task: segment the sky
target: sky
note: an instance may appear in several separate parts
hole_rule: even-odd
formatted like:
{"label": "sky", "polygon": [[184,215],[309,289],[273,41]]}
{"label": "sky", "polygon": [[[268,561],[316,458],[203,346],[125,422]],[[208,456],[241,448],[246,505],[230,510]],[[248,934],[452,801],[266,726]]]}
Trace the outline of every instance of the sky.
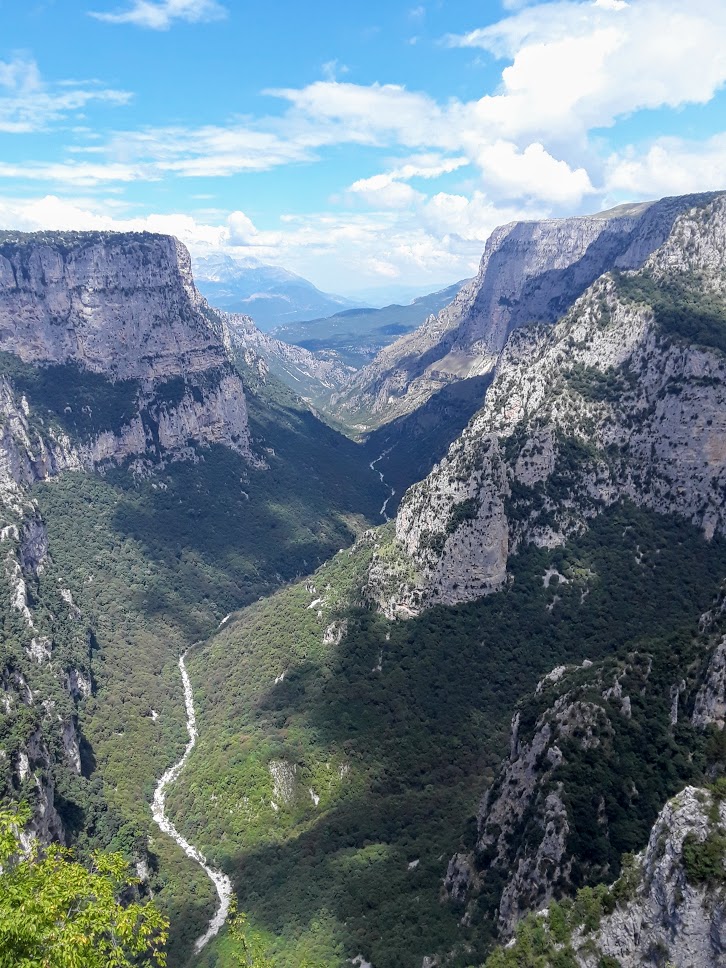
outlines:
{"label": "sky", "polygon": [[491,229],[512,220],[594,213],[626,201],[726,187],[726,2],[722,0],[430,0],[426,2],[313,0],[0,0],[0,227],[19,229],[128,229],[171,232],[198,255],[217,251],[285,266],[326,290],[350,296],[373,289],[427,292],[474,274]]}

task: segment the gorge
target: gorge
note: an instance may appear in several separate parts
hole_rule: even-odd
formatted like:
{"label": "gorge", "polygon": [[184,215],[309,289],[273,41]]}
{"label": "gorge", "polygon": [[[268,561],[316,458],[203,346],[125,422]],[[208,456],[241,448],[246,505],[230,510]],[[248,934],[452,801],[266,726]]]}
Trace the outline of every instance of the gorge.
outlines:
{"label": "gorge", "polygon": [[[140,875],[138,889],[170,917],[169,968],[228,966],[250,950],[278,968],[336,968],[360,962],[379,968],[509,968],[535,956],[558,968],[724,963],[725,587],[726,575],[726,194],[674,197],[591,217],[513,224],[494,231],[475,279],[445,308],[359,370],[259,332],[250,318],[217,310],[198,293],[184,246],[168,236],[130,233],[5,233],[0,239],[0,549],[3,553],[0,796],[32,805],[34,837],[68,843],[83,858],[98,850],[121,850]],[[231,908],[243,913],[242,929],[228,928]]]}

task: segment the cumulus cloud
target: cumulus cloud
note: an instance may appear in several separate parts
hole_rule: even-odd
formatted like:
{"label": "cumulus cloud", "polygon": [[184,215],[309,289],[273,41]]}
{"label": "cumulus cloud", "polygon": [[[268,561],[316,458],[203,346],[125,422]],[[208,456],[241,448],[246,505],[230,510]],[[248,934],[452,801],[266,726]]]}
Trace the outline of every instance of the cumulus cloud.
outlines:
{"label": "cumulus cloud", "polygon": [[469,164],[467,157],[456,157],[446,158],[439,155],[428,154],[415,156],[389,171],[356,181],[347,188],[348,195],[362,198],[373,207],[397,209],[409,208],[426,197],[407,183],[410,179],[419,178],[430,180],[455,171]]}
{"label": "cumulus cloud", "polygon": [[396,180],[392,174],[380,174],[356,181],[349,187],[348,192],[361,197],[374,207],[393,208],[393,209],[410,207],[416,201],[425,197],[406,183]]}
{"label": "cumulus cloud", "polygon": [[161,30],[168,30],[176,20],[192,23],[207,22],[226,18],[227,9],[215,0],[155,0],[132,0],[130,7],[125,10],[109,12],[90,11],[89,15],[98,20],[114,24],[130,24],[150,29]]}
{"label": "cumulus cloud", "polygon": [[42,130],[51,124],[76,115],[93,102],[102,102],[113,105],[122,105],[128,102],[132,95],[128,92],[107,88],[95,82],[72,81],[67,80],[50,84],[44,80],[36,62],[31,58],[19,55],[8,61],[0,61],[0,133],[24,134]]}
{"label": "cumulus cloud", "polygon": [[[253,252],[267,261],[279,261],[331,288],[339,288],[338,273],[441,281],[472,272],[490,229],[506,220],[596,209],[610,202],[719,186],[726,167],[726,133],[700,143],[671,138],[621,150],[604,149],[603,129],[640,110],[671,109],[708,102],[726,82],[726,5],[717,0],[583,0],[505,0],[506,15],[493,25],[448,38],[448,46],[485,53],[500,62],[500,85],[473,99],[439,99],[394,83],[357,84],[338,79],[345,69],[334,60],[323,67],[324,78],[302,87],[277,88],[263,92],[280,100],[278,113],[199,126],[172,126],[118,132],[98,142],[90,139],[72,161],[0,163],[0,177],[46,184],[56,192],[170,178],[225,177],[287,165],[316,163],[332,146],[355,145],[366,170],[348,186],[330,184],[337,205],[353,211],[281,217],[276,228],[256,226],[245,212],[204,213],[190,223],[175,215],[163,217],[192,245]],[[0,130],[33,130],[71,115],[95,98],[122,103],[129,95],[86,84],[47,86],[36,70],[0,63]],[[194,21],[222,14],[220,4],[188,0],[127,0],[128,10],[99,15],[101,19],[163,29],[180,20]],[[84,205],[71,206],[57,198],[18,215],[28,219],[44,211],[57,222],[64,217],[89,224],[100,217],[120,226],[143,224]],[[321,265],[329,260],[333,277],[326,279]]]}
{"label": "cumulus cloud", "polygon": [[617,118],[643,108],[675,107],[708,101],[726,81],[726,6],[719,0],[635,0],[601,0],[582,2],[561,0],[526,8],[490,26],[448,38],[449,45],[484,49],[498,58],[512,61],[502,72],[502,93],[483,97],[474,108],[481,124],[492,123],[511,136],[539,132],[570,135],[613,124]]}
{"label": "cumulus cloud", "polygon": [[618,197],[658,197],[670,194],[684,194],[692,192],[726,189],[726,131],[701,141],[690,141],[676,137],[660,138],[643,153],[632,147],[612,154],[606,165],[606,190]]}
{"label": "cumulus cloud", "polygon": [[585,196],[594,194],[595,190],[585,169],[581,167],[573,170],[565,161],[555,159],[540,143],[531,143],[522,152],[512,142],[498,141],[482,148],[477,155],[477,161],[482,172],[485,185],[503,197],[529,197],[547,199],[556,204],[578,206]]}
{"label": "cumulus cloud", "polygon": [[223,251],[236,257],[253,255],[261,261],[282,264],[329,290],[353,292],[384,277],[389,280],[404,279],[407,284],[420,285],[422,292],[476,272],[484,241],[494,225],[529,213],[513,208],[498,209],[479,194],[472,200],[459,196],[436,196],[430,202],[424,201],[416,212],[395,211],[367,214],[351,212],[288,215],[280,219],[279,229],[261,229],[242,211],[231,212],[214,224],[186,214],[176,213],[127,216],[117,210],[120,203],[83,199],[67,199],[52,195],[29,199],[0,198],[0,226],[29,231],[41,229],[163,232],[177,236],[195,254]]}

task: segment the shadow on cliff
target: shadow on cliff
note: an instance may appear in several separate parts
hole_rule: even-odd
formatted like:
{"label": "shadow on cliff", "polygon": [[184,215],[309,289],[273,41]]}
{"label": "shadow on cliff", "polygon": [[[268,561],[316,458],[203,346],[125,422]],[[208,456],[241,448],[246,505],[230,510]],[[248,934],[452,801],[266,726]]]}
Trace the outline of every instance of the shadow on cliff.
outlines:
{"label": "shadow on cliff", "polygon": [[[322,662],[305,661],[288,672],[284,681],[256,696],[247,665],[238,668],[233,627],[225,636],[225,654],[215,653],[215,692],[202,697],[200,722],[208,754],[218,757],[219,774],[229,778],[234,766],[234,718],[244,706],[242,731],[260,730],[282,755],[304,768],[306,759],[342,758],[351,765],[349,789],[320,817],[309,803],[286,838],[237,851],[217,843],[213,857],[233,876],[242,909],[278,938],[297,937],[323,916],[333,916],[348,954],[363,952],[379,968],[421,964],[422,957],[469,937],[482,951],[490,937],[486,923],[475,924],[474,937],[458,925],[461,912],[440,903],[439,894],[448,859],[457,849],[472,849],[477,801],[504,754],[512,711],[520,698],[531,695],[539,678],[559,663],[593,660],[637,647],[672,661],[669,645],[677,629],[685,638],[696,632],[699,613],[709,606],[726,569],[725,548],[707,544],[691,526],[625,507],[609,511],[569,548],[548,552],[532,547],[512,561],[514,581],[508,591],[456,608],[438,607],[411,621],[390,623],[369,610],[349,609],[347,637]],[[583,609],[582,585],[545,588],[541,576],[550,564],[562,571],[589,570],[587,604]],[[532,729],[539,707],[531,703],[523,708],[522,730]],[[645,797],[638,806],[646,830],[655,798]],[[632,559],[637,545],[650,564],[633,571]]]}

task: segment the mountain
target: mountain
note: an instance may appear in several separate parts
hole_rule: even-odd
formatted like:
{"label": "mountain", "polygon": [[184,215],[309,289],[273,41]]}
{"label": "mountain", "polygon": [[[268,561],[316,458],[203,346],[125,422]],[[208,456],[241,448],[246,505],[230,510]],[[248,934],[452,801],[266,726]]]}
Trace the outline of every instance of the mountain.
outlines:
{"label": "mountain", "polygon": [[708,538],[725,530],[723,489],[726,484],[726,453],[721,443],[726,432],[725,314],[721,295],[725,268],[726,195],[681,214],[666,242],[634,274],[613,270],[594,283],[554,327],[532,326],[516,330],[500,358],[483,408],[430,477],[408,491],[397,517],[397,541],[418,572],[414,583],[401,594],[407,608],[440,601],[452,604],[485,594],[506,584],[508,559],[524,542],[556,547],[607,504],[627,499],[658,511],[679,514],[703,529]]}
{"label": "mountain", "polygon": [[[193,286],[184,249],[163,236],[7,236],[0,246],[3,423],[0,432],[0,541],[6,580],[0,584],[0,796],[32,803],[36,835],[70,842],[83,858],[107,846],[122,850],[139,871],[140,888],[172,917],[171,968],[233,965],[249,951],[279,968],[357,964],[383,968],[504,968],[524,964],[572,968],[724,962],[726,721],[726,193],[670,199],[592,219],[510,226],[494,233],[478,281],[438,315],[443,334],[430,353],[468,353],[462,373],[406,362],[390,417],[358,444],[326,425],[273,371],[320,400],[344,376],[328,361],[260,333],[248,317],[212,310]],[[201,856],[245,916],[194,951],[218,904]],[[153,823],[150,804],[165,773],[165,816],[190,846],[186,852]]]}
{"label": "mountain", "polygon": [[465,283],[459,282],[441,290],[415,298],[407,305],[394,304],[378,309],[347,309],[325,318],[286,324],[275,329],[274,335],[288,343],[296,344],[314,352],[335,352],[343,362],[357,369],[371,361],[382,348],[390,344],[401,335],[416,328],[431,314],[440,311],[452,301]]}
{"label": "mountain", "polygon": [[440,389],[455,381],[490,373],[512,330],[536,322],[554,323],[601,274],[611,268],[637,269],[666,238],[678,213],[697,199],[686,196],[648,204],[623,206],[595,216],[537,222],[516,222],[496,229],[488,240],[477,277],[460,291],[454,301],[437,315],[430,316],[423,326],[384,349],[372,363],[365,367],[342,393],[333,396],[331,406],[351,424],[372,428],[413,411]]}
{"label": "mountain", "polygon": [[223,253],[194,257],[195,277],[200,290],[213,306],[228,311],[252,316],[263,331],[267,331],[284,324],[328,315],[356,304],[343,297],[324,293],[307,280],[281,267],[264,264],[253,258],[237,259]]}
{"label": "mountain", "polygon": [[194,287],[188,253],[174,238],[148,234],[4,233],[0,239],[0,537],[5,579],[1,584],[0,711],[0,798],[26,799],[33,807],[32,833],[73,844],[82,858],[108,846],[124,851],[173,923],[170,963],[183,964],[214,909],[213,887],[204,873],[152,824],[150,806],[155,781],[174,761],[186,742],[178,655],[212,632],[228,613],[315,567],[377,519],[385,491],[357,446],[319,421],[301,400],[275,379],[254,349],[232,336],[223,316],[212,310]]}
{"label": "mountain", "polygon": [[233,345],[246,354],[259,357],[275,377],[306,400],[316,403],[325,401],[331,393],[345,385],[353,371],[342,363],[335,353],[322,351],[314,353],[301,347],[289,344],[259,330],[251,317],[224,312],[223,316]]}
{"label": "mountain", "polygon": [[[367,963],[378,968],[525,964],[595,966],[680,963],[715,965],[723,961],[724,777],[724,658],[726,342],[726,194],[670,200],[636,213],[626,243],[638,268],[622,270],[623,241],[616,231],[612,263],[581,289],[557,320],[518,326],[507,337],[482,393],[482,405],[432,473],[406,491],[395,522],[369,532],[306,578],[235,614],[189,658],[200,711],[201,745],[171,796],[172,816],[230,876],[252,933],[275,965]],[[223,937],[201,960],[207,966],[234,950]]]}

